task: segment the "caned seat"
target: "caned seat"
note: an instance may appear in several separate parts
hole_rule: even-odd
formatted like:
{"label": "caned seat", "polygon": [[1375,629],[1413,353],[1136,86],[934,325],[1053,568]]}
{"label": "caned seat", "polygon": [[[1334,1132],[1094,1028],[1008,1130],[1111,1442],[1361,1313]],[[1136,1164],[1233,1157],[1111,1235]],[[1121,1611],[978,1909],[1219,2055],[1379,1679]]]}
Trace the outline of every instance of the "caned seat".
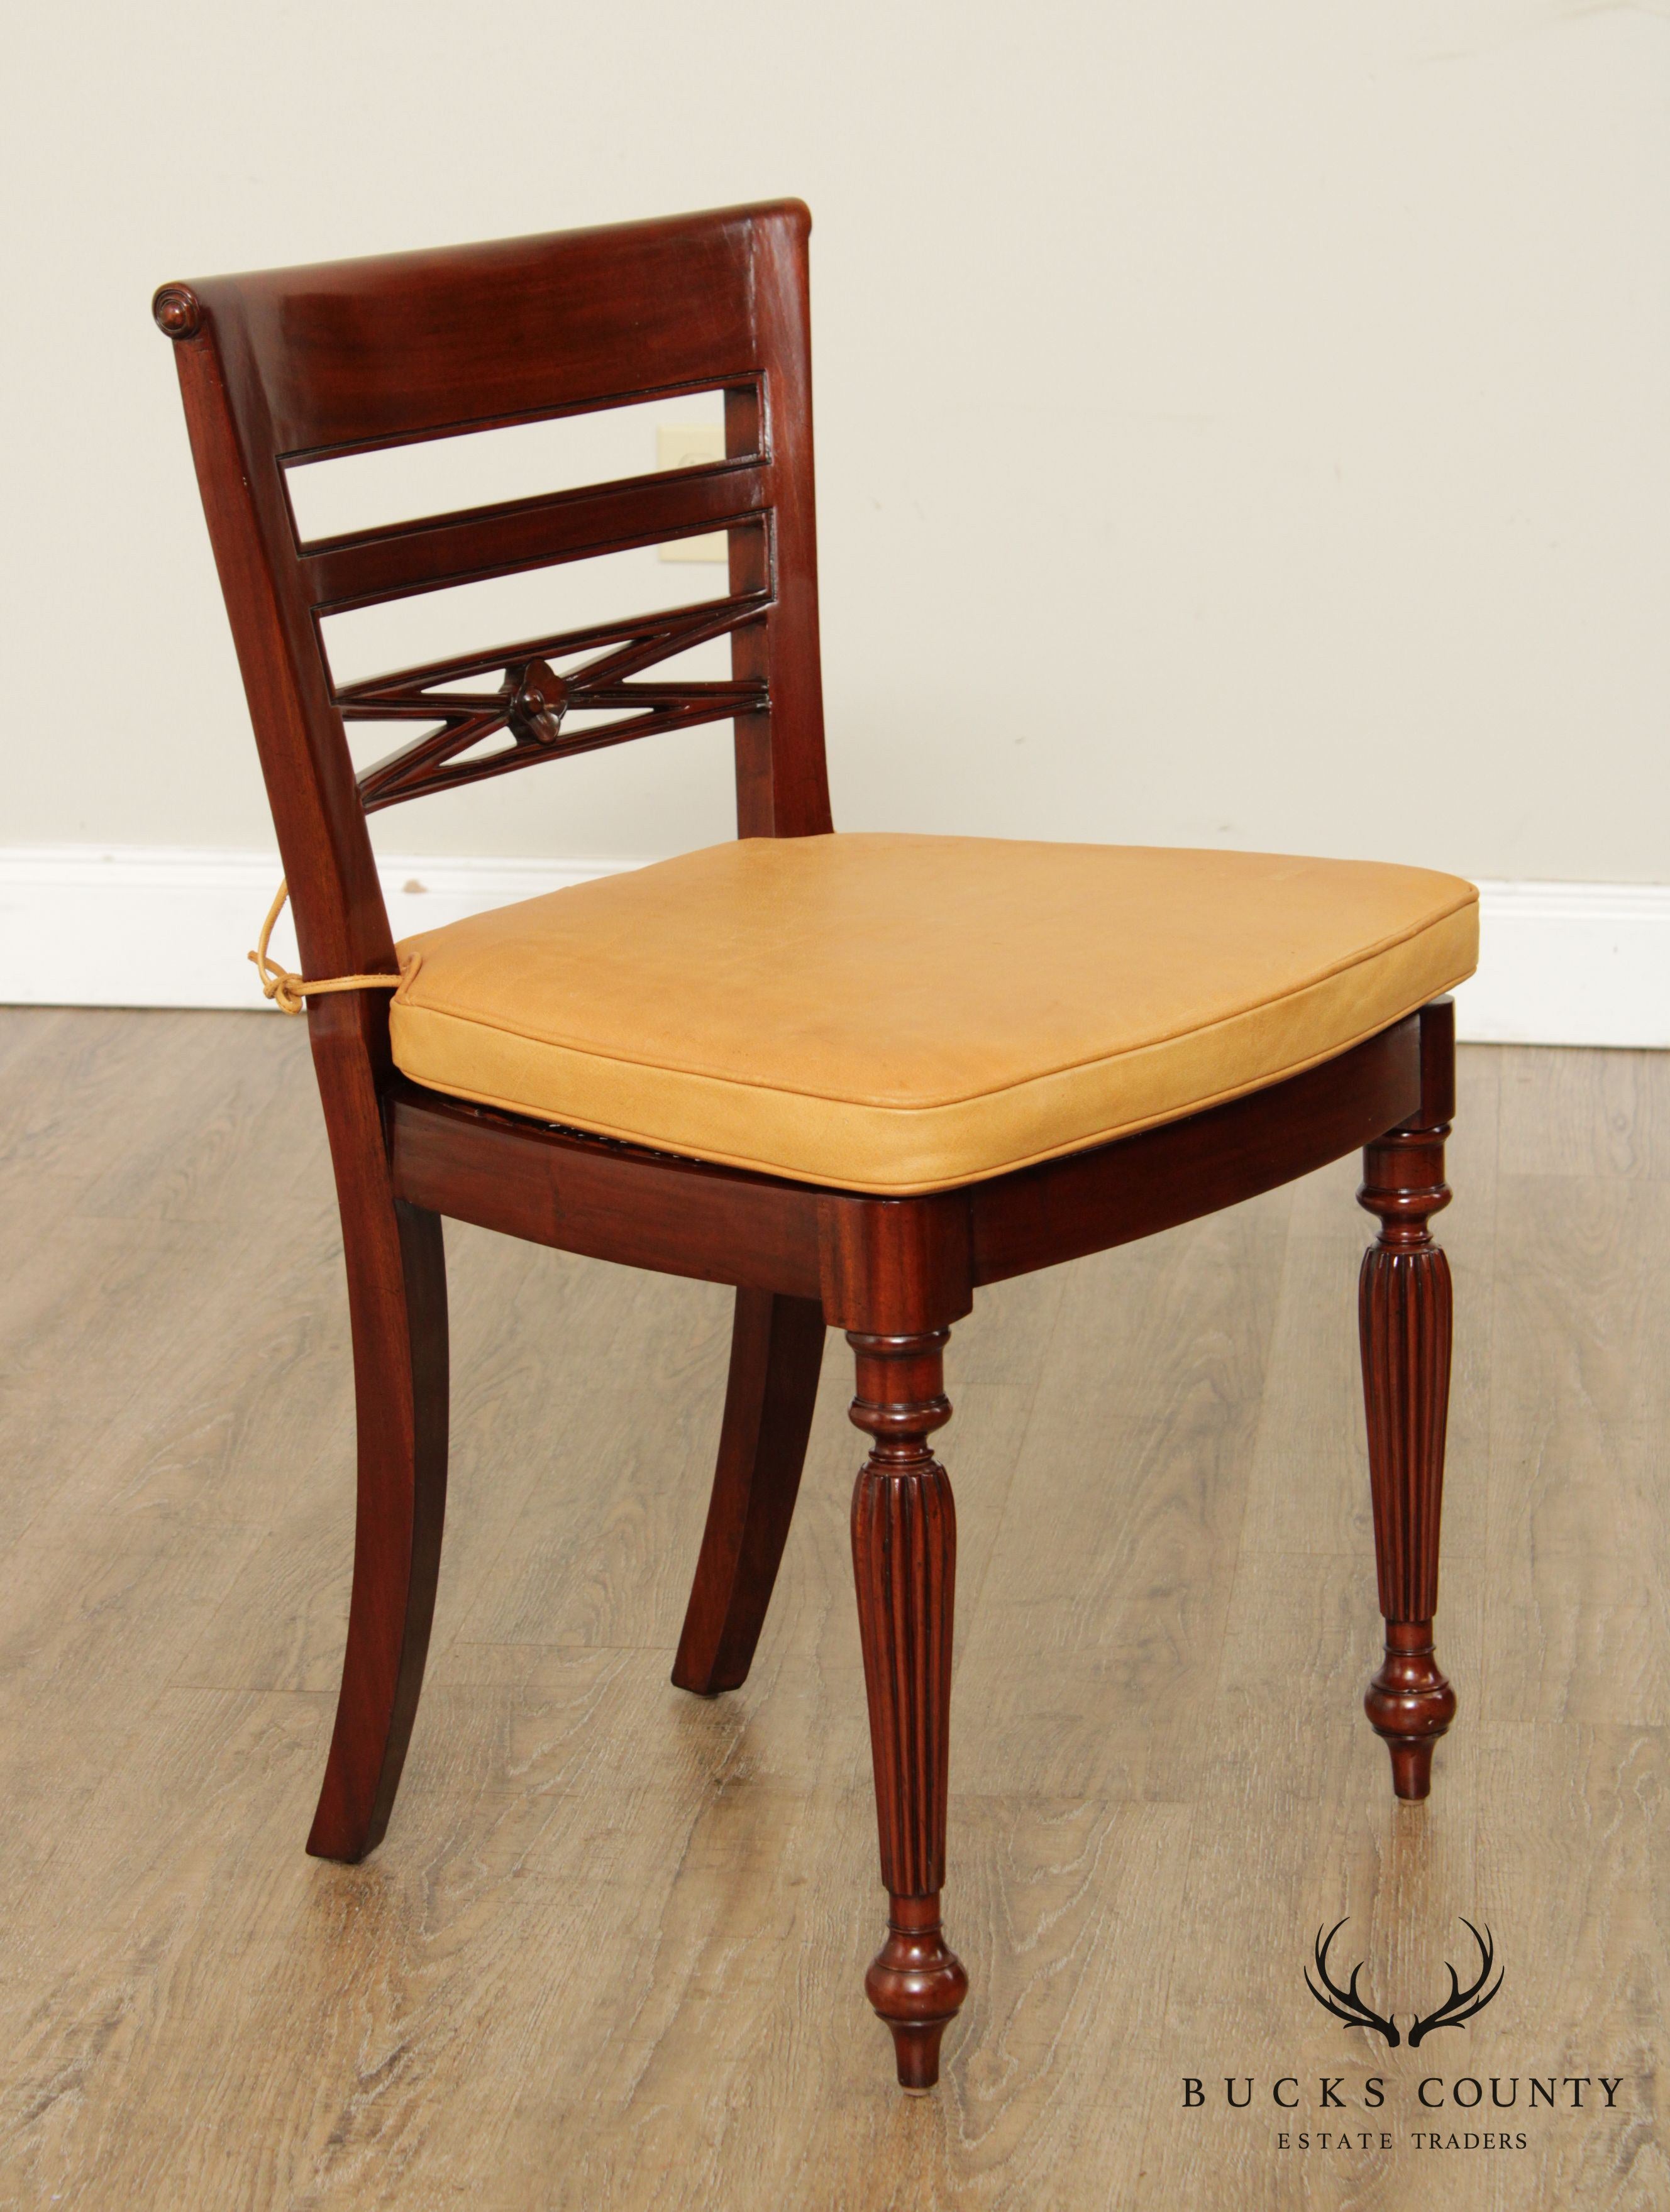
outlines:
{"label": "caned seat", "polygon": [[852,1190],[901,1195],[948,1188],[1102,1143],[1281,1080],[1378,1032],[1472,973],[1477,950],[1477,896],[1464,880],[1415,867],[1240,853],[850,832],[738,841],[480,915],[403,941],[390,1036],[395,1064],[417,1084],[482,1103],[680,1154]]}

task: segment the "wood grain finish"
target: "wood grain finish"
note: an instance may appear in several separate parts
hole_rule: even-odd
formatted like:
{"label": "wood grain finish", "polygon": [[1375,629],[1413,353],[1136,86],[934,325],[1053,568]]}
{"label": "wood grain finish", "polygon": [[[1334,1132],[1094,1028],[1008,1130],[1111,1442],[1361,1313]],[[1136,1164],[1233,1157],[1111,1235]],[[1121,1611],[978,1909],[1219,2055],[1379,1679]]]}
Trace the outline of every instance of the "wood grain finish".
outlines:
{"label": "wood grain finish", "polygon": [[942,1387],[943,1348],[948,1330],[904,1335],[848,1332],[856,1357],[857,1388],[849,1417],[874,1440],[852,1494],[852,1548],[873,1752],[882,1879],[889,1893],[888,1935],[866,1974],[865,1992],[893,2033],[899,2083],[909,2091],[924,2091],[938,2081],[941,2039],[967,1994],[967,1973],[944,1939],[939,1896],[944,1883],[956,1534],[951,1486],[926,1440],[952,1416]]}
{"label": "wood grain finish", "polygon": [[817,1196],[807,1188],[561,1130],[547,1129],[430,1093],[395,1078],[387,1091],[393,1182],[399,1194],[451,1217],[579,1254],[652,1269],[808,1297],[821,1296],[820,1230]]}
{"label": "wood grain finish", "polygon": [[1016,1174],[919,1201],[866,1198],[661,1154],[576,1132],[543,1127],[430,1092],[393,1075],[386,1085],[394,1187],[399,1194],[442,1213],[595,1257],[823,1299],[832,1326],[857,1325],[874,1299],[881,1322],[924,1296],[954,1321],[978,1286],[1135,1240],[1239,1202],[1342,1156],[1418,1107],[1419,1019],[1412,1017],[1337,1060],[1202,1115]]}
{"label": "wood grain finish", "polygon": [[382,1149],[377,1098],[364,1046],[365,1001],[345,995],[321,1002],[310,1031],[335,1172],[347,1274],[355,1382],[358,1469],[353,1593],[336,1726],[308,1849],[316,1856],[357,1862],[381,1840],[398,1788],[422,1685],[440,1562],[446,1496],[448,1417],[448,1348],[444,1251],[440,1217],[395,1198]]}
{"label": "wood grain finish", "polygon": [[[820,673],[806,209],[783,201],[606,229],[164,286],[154,310],[174,349],[199,483],[308,975],[390,975],[396,960],[365,821],[374,808],[658,730],[731,720],[740,834],[804,836],[831,829]],[[349,1279],[360,1449],[353,1595],[338,1717],[311,1848],[352,1861],[383,1834],[414,1717],[436,1594],[448,1438],[442,1216],[573,1254],[735,1289],[733,1362],[716,1474],[674,1679],[704,1692],[741,1683],[754,1650],[789,1526],[824,1324],[850,1333],[861,1370],[855,1416],[876,1438],[855,1501],[854,1541],[891,1929],[868,1987],[895,2036],[906,2086],[927,2087],[966,1979],[940,1932],[954,1536],[948,1486],[925,1442],[940,1418],[939,1346],[984,1285],[1149,1236],[1240,1202],[1368,1142],[1388,1222],[1363,1295],[1381,1568],[1406,1611],[1435,1574],[1440,1260],[1411,1229],[1432,1169],[1431,1011],[1260,1091],[1117,1143],[947,1194],[898,1200],[744,1174],[425,1095],[393,1070],[381,994],[311,998],[307,1013],[336,1178]],[[723,461],[303,542],[285,476],[296,463],[714,389],[724,393]],[[325,617],[350,609],[721,527],[728,532],[728,594],[709,605],[642,613],[338,685],[322,644]],[[1399,1618],[1378,1717],[1396,1725],[1401,1789],[1438,1723],[1439,1678]],[[412,734],[387,760],[356,776],[344,724],[393,718]],[[694,642],[728,636],[732,680],[697,684],[655,669]],[[577,709],[613,719],[578,729]]]}
{"label": "wood grain finish", "polygon": [[312,1001],[308,1031],[334,1170],[347,1273],[355,1382],[357,1474],[352,1595],[335,1726],[307,1848],[314,1856],[356,1863],[381,1841],[394,1802],[421,1692],[440,1565],[448,1480],[449,1366],[443,1238],[440,1216],[397,1196],[390,1174],[380,1086],[390,1079],[386,1022],[360,994]]}
{"label": "wood grain finish", "polygon": [[[436,725],[357,776],[365,811],[515,770],[534,761],[578,755],[665,731],[765,712],[770,697],[764,677],[737,682],[643,683],[634,679],[657,662],[757,623],[770,598],[761,590],[722,601],[540,637],[449,663],[430,664],[334,690],[332,698],[344,721],[415,720]],[[614,645],[564,675],[551,669],[548,659],[600,645]],[[496,672],[503,677],[496,697],[452,687]],[[563,730],[568,714],[613,712],[613,721]],[[473,749],[502,731],[512,742],[485,756]]]}
{"label": "wood grain finish", "polygon": [[1435,1662],[1432,1626],[1437,1601],[1440,1527],[1453,1335],[1453,1294],[1448,1260],[1432,1238],[1427,1224],[1453,1195],[1444,1180],[1444,1140],[1449,1134],[1454,1101],[1454,1004],[1444,1000],[1424,1010],[1421,1024],[1423,1096],[1418,1115],[1367,1148],[1359,1202],[1380,1220],[1379,1240],[1364,1255],[1359,1283],[1360,1330],[1380,1609],[1387,1625],[1385,1659],[1365,1695],[1367,1717],[1389,1747],[1396,1795],[1417,1800],[1429,1794],[1433,1747],[1455,1717],[1455,1693]]}
{"label": "wood grain finish", "polygon": [[674,1685],[704,1696],[738,1687],[746,1680],[759,1638],[790,1524],[812,1422],[826,1331],[819,1302],[740,1289],[736,1295],[731,1358],[716,1468],[701,1550],[672,1676]]}
{"label": "wood grain finish", "polygon": [[1360,1146],[1415,1109],[1420,1096],[1419,1019],[1412,1016],[1337,1058],[1261,1091],[1090,1152],[1076,1154],[978,1187],[972,1195],[974,1279],[983,1284],[1147,1237],[1291,1181]]}
{"label": "wood grain finish", "polygon": [[320,614],[336,613],[454,585],[716,531],[768,510],[769,476],[760,463],[728,461],[607,486],[547,495],[307,544],[299,556],[300,575],[312,606]]}

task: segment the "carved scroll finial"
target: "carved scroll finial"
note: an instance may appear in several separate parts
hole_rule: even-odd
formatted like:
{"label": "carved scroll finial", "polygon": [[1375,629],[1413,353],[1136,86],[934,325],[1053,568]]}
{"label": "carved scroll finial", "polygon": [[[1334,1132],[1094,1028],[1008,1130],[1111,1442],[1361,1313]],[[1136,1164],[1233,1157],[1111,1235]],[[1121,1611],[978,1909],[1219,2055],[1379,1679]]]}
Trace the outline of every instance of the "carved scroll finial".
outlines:
{"label": "carved scroll finial", "polygon": [[196,335],[202,326],[203,312],[200,301],[188,287],[178,283],[162,286],[155,294],[152,305],[153,317],[165,335],[175,342]]}

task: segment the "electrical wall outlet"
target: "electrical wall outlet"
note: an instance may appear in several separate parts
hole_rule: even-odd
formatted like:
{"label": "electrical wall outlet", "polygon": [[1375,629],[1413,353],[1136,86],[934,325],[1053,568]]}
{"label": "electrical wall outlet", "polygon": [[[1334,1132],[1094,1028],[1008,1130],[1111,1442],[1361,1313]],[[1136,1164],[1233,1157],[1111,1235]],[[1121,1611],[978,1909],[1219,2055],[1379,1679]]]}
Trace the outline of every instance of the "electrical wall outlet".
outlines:
{"label": "electrical wall outlet", "polygon": [[[725,432],[721,423],[688,426],[661,425],[657,427],[657,464],[661,470],[688,468],[725,459]],[[727,562],[728,556],[728,533],[720,532],[667,543],[660,548],[660,559],[665,562]]]}

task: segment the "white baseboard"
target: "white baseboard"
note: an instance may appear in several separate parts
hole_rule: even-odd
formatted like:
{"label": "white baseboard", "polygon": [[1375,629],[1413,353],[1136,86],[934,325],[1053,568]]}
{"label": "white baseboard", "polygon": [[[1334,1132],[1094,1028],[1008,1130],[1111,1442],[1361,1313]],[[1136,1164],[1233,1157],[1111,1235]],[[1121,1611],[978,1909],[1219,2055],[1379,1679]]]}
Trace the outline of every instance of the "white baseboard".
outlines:
{"label": "white baseboard", "polygon": [[1458,1034],[1471,1042],[1670,1048],[1670,884],[1482,881],[1480,970],[1457,994]]}
{"label": "white baseboard", "polygon": [[[0,848],[0,1003],[149,1007],[265,1009],[254,969],[247,958],[281,878],[277,854],[148,846]],[[632,866],[631,860],[454,860],[399,854],[379,861],[385,896],[396,939],[492,907],[513,902]],[[273,957],[294,968],[297,951],[288,909],[273,933]]]}
{"label": "white baseboard", "polygon": [[[44,847],[0,848],[0,1003],[260,1009],[264,1005],[246,956],[278,880],[275,854],[179,848]],[[1472,1042],[1670,1048],[1670,885],[1484,882],[1481,972],[1457,994],[1460,1033]],[[629,860],[550,860],[393,856],[379,864],[396,938],[635,865]],[[277,957],[295,964],[287,918],[274,938]]]}

